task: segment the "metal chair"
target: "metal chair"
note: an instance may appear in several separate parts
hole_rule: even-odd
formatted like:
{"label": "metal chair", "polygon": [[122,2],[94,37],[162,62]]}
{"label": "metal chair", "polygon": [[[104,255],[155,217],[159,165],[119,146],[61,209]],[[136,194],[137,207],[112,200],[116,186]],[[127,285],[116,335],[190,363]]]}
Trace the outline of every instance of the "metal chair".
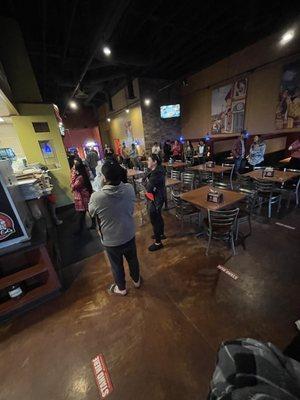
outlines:
{"label": "metal chair", "polygon": [[234,233],[236,228],[237,218],[239,212],[239,208],[235,208],[237,209],[230,210],[214,211],[208,210],[208,236],[209,238],[206,253],[208,256],[210,248],[212,239],[225,241],[230,242],[233,254],[234,255],[236,254],[235,250],[234,237]]}
{"label": "metal chair", "polygon": [[224,175],[229,175],[229,185],[232,191],[233,189],[233,180],[234,168],[234,164],[232,164],[222,163],[222,166],[225,167],[230,167],[231,169],[231,170],[227,172],[223,172],[222,175],[222,179],[224,179]]}
{"label": "metal chair", "polygon": [[276,189],[274,182],[263,180],[255,180],[255,186],[258,198],[259,210],[260,213],[263,203],[267,203],[268,205],[268,218],[271,218],[272,214],[272,205],[278,203],[277,212],[278,213],[281,207],[281,201],[282,197],[280,192],[279,189]]}
{"label": "metal chair", "polygon": [[198,219],[198,223],[200,226],[200,211],[189,203],[186,202],[181,199],[179,194],[175,192],[172,190],[171,194],[172,200],[175,206],[175,215],[178,220],[180,220],[181,224],[181,233],[183,229],[184,220],[187,216],[190,220],[190,223],[192,217],[197,215]]}
{"label": "metal chair", "polygon": [[[299,195],[300,181],[300,177],[287,182],[287,183],[280,188],[280,191],[283,197],[287,199],[286,209],[290,207],[291,198],[295,195],[296,206],[300,205],[299,204]],[[300,173],[300,171],[296,169],[292,169],[284,168],[284,171]]]}
{"label": "metal chair", "polygon": [[181,178],[181,172],[178,170],[173,170],[172,168],[171,173],[171,177],[170,175],[171,179],[173,179],[180,180]]}
{"label": "metal chair", "polygon": [[199,171],[199,176],[200,182],[199,180],[200,185],[204,185],[211,184],[213,181],[213,175],[211,171]]}
{"label": "metal chair", "polygon": [[240,202],[239,211],[237,218],[236,231],[235,236],[235,240],[239,239],[238,238],[240,224],[241,225],[245,223],[248,223],[249,228],[249,232],[247,236],[250,236],[252,233],[252,228],[251,221],[252,215],[257,204],[257,195],[255,191],[253,191],[246,189],[240,188],[239,192],[246,194],[246,197],[244,201]]}
{"label": "metal chair", "polygon": [[250,190],[254,188],[252,179],[248,176],[241,174],[237,173],[236,177],[236,181],[235,182],[237,186],[237,189],[245,189]]}
{"label": "metal chair", "polygon": [[195,175],[192,173],[187,172],[183,172],[181,175],[182,186],[182,190],[185,191],[189,191],[194,189]]}

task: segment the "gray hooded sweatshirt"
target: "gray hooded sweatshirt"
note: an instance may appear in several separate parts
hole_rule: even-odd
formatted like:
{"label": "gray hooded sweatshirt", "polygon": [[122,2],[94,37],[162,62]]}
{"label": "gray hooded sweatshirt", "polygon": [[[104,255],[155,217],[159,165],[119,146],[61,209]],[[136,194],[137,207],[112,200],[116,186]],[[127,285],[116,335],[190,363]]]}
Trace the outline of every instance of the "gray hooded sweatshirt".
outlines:
{"label": "gray hooded sweatshirt", "polygon": [[113,247],[122,245],[134,238],[135,234],[135,224],[133,215],[136,197],[134,190],[131,184],[121,182],[118,186],[106,185],[98,192],[94,192],[91,196],[89,204],[89,211],[92,217],[96,215],[98,216],[101,233],[101,241],[104,246]]}

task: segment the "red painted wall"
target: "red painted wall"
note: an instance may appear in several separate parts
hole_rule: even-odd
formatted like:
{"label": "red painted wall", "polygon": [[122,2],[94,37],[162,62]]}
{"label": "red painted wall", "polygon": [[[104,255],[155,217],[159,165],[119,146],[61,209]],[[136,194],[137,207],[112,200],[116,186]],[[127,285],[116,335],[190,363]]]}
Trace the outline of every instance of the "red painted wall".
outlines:
{"label": "red painted wall", "polygon": [[63,137],[63,141],[66,149],[73,147],[77,148],[81,158],[85,158],[84,149],[87,142],[95,142],[99,147],[101,153],[102,149],[102,145],[98,127],[91,127],[93,128],[76,129],[72,129],[66,130],[65,136]]}

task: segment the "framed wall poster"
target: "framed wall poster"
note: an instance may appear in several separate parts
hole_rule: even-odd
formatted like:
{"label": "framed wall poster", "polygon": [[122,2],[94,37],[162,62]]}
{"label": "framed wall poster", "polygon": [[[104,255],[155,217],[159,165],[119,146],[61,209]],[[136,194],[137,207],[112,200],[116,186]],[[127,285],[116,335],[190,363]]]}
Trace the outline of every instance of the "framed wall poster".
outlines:
{"label": "framed wall poster", "polygon": [[283,67],[283,72],[281,80],[278,103],[276,109],[276,114],[275,121],[276,129],[296,128],[300,128],[300,60],[295,61],[295,62],[288,64]]}
{"label": "framed wall poster", "polygon": [[222,133],[227,133],[238,132],[244,129],[245,107],[248,81],[247,78],[242,78],[230,84],[212,90],[212,101],[211,124],[213,132]]}

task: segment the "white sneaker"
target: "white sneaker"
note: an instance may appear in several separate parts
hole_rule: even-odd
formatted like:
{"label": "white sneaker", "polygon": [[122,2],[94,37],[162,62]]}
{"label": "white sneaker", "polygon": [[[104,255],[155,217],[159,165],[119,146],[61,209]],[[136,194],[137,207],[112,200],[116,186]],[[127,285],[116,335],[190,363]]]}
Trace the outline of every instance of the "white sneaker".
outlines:
{"label": "white sneaker", "polygon": [[137,289],[139,289],[141,286],[141,276],[137,282],[136,282],[133,280],[134,287]]}
{"label": "white sneaker", "polygon": [[123,296],[127,295],[127,291],[126,289],[122,290],[121,291],[115,283],[113,284],[112,284],[108,290],[110,294],[113,294]]}

